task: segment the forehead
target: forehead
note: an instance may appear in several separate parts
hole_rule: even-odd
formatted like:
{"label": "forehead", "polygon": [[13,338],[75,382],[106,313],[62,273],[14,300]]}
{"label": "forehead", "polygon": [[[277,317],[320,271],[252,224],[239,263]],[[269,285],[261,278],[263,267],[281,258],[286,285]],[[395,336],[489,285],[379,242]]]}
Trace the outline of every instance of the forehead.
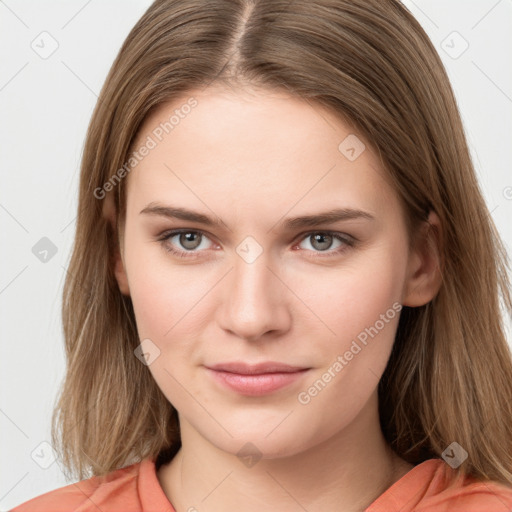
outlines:
{"label": "forehead", "polygon": [[281,92],[255,90],[239,91],[217,88],[189,92],[161,106],[147,118],[138,135],[135,150],[151,140],[152,148],[130,172],[128,196],[139,206],[152,201],[182,200],[204,208],[206,199],[217,206],[230,206],[232,212],[247,208],[262,212],[263,204],[289,209],[297,202],[304,208],[317,207],[319,201],[346,207],[365,207],[376,212],[395,201],[394,193],[388,184],[384,170],[370,144],[339,115],[316,103]]}

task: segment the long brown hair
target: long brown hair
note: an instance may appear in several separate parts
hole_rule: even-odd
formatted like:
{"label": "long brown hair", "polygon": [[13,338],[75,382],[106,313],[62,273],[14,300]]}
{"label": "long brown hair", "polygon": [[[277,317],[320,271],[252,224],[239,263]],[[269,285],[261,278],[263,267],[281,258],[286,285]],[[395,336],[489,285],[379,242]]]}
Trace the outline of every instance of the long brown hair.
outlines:
{"label": "long brown hair", "polygon": [[[125,213],[125,179],[119,171],[128,160],[143,120],[157,107],[189,92],[214,83],[232,87],[256,86],[266,90],[282,90],[317,105],[324,106],[350,122],[375,147],[407,214],[409,237],[432,209],[438,214],[442,229],[442,285],[436,297],[423,307],[403,308],[392,353],[379,385],[379,405],[382,431],[395,452],[413,465],[438,456],[455,440],[470,455],[457,470],[477,477],[512,484],[512,358],[504,333],[502,313],[512,314],[507,255],[479,189],[454,95],[440,58],[421,26],[398,0],[156,0],[129,33],[107,77],[90,122],[82,160],[76,235],[63,295],[63,321],[68,371],[52,419],[52,439],[69,474],[98,476],[148,457],[167,462],[181,446],[177,413],[154,382],[149,369],[133,355],[139,341],[131,299],[121,294],[113,272],[113,259]],[[110,200],[118,223],[110,223],[103,208]]]}

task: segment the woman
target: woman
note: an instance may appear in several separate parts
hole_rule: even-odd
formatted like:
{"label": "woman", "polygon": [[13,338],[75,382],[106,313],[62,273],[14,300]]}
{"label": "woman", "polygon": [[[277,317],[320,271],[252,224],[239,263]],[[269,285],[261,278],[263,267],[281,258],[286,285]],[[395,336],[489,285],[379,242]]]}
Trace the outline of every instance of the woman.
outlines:
{"label": "woman", "polygon": [[53,440],[66,467],[83,480],[33,499],[13,509],[18,512],[41,510],[295,511],[336,510],[378,512],[424,510],[504,511],[512,509],[512,365],[499,307],[512,311],[505,252],[478,187],[453,93],[437,53],[413,16],[396,0],[190,1],[156,0],[129,34],[107,78],[89,127],[82,165],[76,239],[64,292],[63,310],[68,370],[54,419]]}

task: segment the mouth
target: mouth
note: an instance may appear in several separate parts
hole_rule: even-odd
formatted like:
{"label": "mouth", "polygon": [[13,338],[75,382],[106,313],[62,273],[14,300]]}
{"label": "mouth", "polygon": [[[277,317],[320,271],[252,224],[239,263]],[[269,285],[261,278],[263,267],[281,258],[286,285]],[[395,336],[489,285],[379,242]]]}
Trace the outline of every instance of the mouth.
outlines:
{"label": "mouth", "polygon": [[303,377],[310,369],[305,367],[293,366],[281,363],[273,362],[268,362],[255,364],[251,364],[240,362],[232,362],[218,364],[211,366],[206,366],[206,370],[216,382],[222,386],[243,395],[250,396],[259,396],[269,394],[285,387],[295,382]]}

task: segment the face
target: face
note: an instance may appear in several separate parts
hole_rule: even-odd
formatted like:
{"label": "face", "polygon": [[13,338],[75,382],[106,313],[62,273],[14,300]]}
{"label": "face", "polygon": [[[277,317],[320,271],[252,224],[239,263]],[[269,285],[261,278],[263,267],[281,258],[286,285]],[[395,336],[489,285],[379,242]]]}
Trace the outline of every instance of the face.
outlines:
{"label": "face", "polygon": [[[398,199],[369,144],[330,111],[300,99],[275,92],[236,93],[212,88],[187,94],[182,99],[161,107],[144,123],[135,148],[156,143],[129,173],[122,259],[115,271],[122,291],[132,297],[139,335],[149,356],[149,368],[158,386],[178,411],[181,423],[223,451],[235,453],[248,441],[268,458],[294,454],[312,447],[345,430],[375,393],[394,341],[401,306],[407,299],[411,264],[404,215]],[[177,109],[172,131],[160,133]],[[182,108],[192,96],[194,108]],[[245,363],[246,367],[228,367],[227,363]],[[260,375],[246,376],[248,366]],[[275,363],[293,368],[272,368]],[[225,371],[210,369],[219,364]],[[184,216],[185,210],[198,218]]]}

